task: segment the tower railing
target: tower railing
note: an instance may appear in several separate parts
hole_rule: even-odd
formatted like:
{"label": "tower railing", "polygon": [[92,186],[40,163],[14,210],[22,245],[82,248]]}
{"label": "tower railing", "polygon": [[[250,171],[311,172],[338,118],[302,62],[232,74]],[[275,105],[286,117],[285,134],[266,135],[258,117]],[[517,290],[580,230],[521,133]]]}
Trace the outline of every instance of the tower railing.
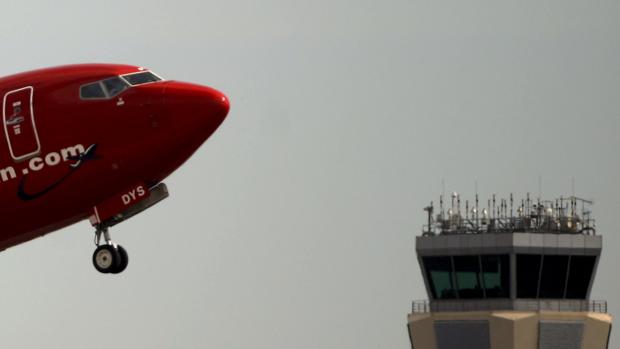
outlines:
{"label": "tower railing", "polygon": [[491,311],[514,310],[539,312],[544,311],[567,312],[584,312],[607,313],[608,309],[606,300],[564,300],[542,299],[538,300],[534,299],[499,299],[495,300],[475,300],[465,301],[461,300],[449,301],[414,300],[412,303],[412,314],[422,314],[436,312],[456,312],[479,311]]}

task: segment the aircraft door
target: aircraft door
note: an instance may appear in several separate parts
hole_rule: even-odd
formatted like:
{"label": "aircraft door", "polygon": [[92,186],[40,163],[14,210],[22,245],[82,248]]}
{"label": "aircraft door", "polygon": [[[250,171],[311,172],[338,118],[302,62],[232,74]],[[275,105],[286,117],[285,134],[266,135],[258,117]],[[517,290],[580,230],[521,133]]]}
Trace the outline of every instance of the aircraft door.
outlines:
{"label": "aircraft door", "polygon": [[41,148],[34,117],[33,102],[33,87],[30,86],[10,91],[4,95],[3,104],[3,119],[4,129],[10,153],[14,161],[21,161],[34,156],[40,153]]}

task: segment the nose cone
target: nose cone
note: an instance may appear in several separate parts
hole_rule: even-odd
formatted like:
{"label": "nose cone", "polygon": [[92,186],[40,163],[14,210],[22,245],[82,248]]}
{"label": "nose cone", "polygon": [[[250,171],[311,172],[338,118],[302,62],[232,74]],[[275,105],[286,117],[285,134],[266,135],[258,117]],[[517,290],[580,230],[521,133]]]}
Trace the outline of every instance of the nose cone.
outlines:
{"label": "nose cone", "polygon": [[230,109],[230,104],[226,95],[221,92],[209,87],[201,87],[201,89],[196,92],[198,95],[197,100],[193,102],[191,101],[188,103],[195,103],[198,109],[196,111],[204,117],[211,119],[211,122],[215,121],[219,121],[218,124],[222,122],[226,117]]}
{"label": "nose cone", "polygon": [[230,109],[230,104],[226,95],[219,91],[209,87],[180,82],[171,81],[166,85],[165,94],[165,102],[166,108],[172,118],[172,122],[176,134],[195,144],[201,144],[216,130],[226,117]]}
{"label": "nose cone", "polygon": [[220,93],[219,98],[219,106],[216,108],[220,108],[219,109],[218,113],[224,118],[227,116],[230,109],[230,103],[228,97],[226,96],[222,93]]}

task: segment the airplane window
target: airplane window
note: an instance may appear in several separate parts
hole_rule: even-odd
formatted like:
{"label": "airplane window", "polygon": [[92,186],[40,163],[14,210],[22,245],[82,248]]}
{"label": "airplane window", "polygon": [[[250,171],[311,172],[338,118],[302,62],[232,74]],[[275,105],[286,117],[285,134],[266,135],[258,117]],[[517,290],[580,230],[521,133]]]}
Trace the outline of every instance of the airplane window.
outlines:
{"label": "airplane window", "polygon": [[80,88],[80,97],[83,99],[97,99],[106,98],[106,95],[100,83],[101,82],[97,82],[85,85]]}
{"label": "airplane window", "polygon": [[128,87],[127,83],[122,80],[122,79],[118,77],[114,77],[112,78],[106,79],[102,81],[102,83],[107,91],[107,96],[108,98],[113,97],[117,95],[123,91],[128,88]]}
{"label": "airplane window", "polygon": [[148,72],[135,73],[121,76],[128,82],[133,86],[152,82],[160,81],[162,79],[157,76],[151,72],[147,71]]}

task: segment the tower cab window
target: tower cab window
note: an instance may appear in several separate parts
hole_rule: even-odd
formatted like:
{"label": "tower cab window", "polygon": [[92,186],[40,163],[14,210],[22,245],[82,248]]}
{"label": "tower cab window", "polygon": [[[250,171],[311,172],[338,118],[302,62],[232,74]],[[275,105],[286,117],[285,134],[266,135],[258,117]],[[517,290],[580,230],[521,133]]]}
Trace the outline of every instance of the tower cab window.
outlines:
{"label": "tower cab window", "polygon": [[510,266],[509,255],[472,255],[470,256],[435,256],[423,257],[423,262],[433,299],[452,299],[456,298],[463,299],[510,298]]}

